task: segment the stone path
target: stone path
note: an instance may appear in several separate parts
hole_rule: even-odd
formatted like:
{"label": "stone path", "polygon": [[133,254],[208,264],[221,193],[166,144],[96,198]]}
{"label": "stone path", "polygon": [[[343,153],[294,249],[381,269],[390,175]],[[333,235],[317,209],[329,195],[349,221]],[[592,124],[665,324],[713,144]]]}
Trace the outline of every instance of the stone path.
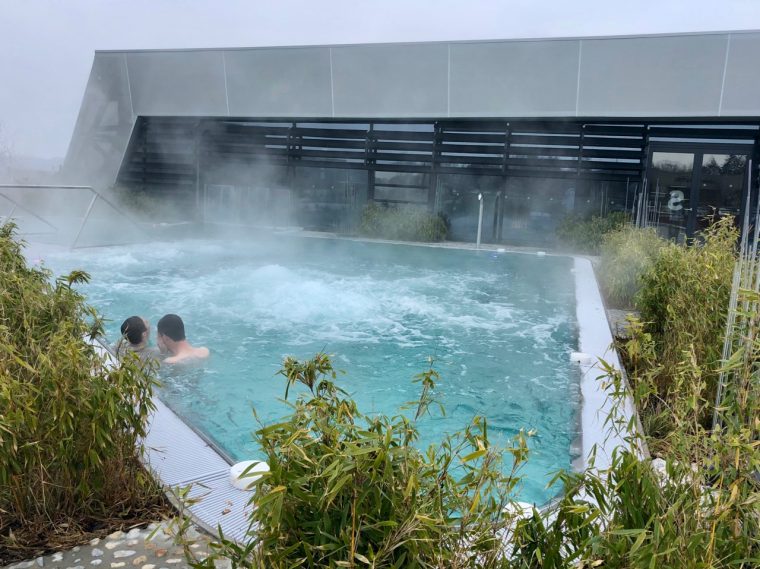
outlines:
{"label": "stone path", "polygon": [[[135,528],[127,532],[117,531],[104,538],[91,540],[88,545],[78,546],[66,551],[59,552],[6,566],[4,569],[180,569],[189,568],[182,546],[175,543],[174,537],[177,533],[177,523],[171,521],[151,524],[143,528]],[[199,560],[208,556],[210,538],[195,527],[191,527],[185,533],[185,538],[193,553]],[[230,569],[229,561],[216,562],[217,569]]]}

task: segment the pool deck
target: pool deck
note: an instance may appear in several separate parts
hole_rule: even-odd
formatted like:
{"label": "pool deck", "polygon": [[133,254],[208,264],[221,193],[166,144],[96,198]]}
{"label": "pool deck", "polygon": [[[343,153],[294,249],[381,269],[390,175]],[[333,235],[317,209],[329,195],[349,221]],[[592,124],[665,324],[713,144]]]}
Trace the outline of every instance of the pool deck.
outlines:
{"label": "pool deck", "polygon": [[[614,387],[610,385],[607,372],[601,368],[600,359],[619,372],[624,375],[618,355],[613,345],[613,338],[606,311],[591,261],[586,258],[575,256],[574,263],[576,306],[579,334],[579,353],[592,356],[578,364],[581,370],[581,445],[583,463],[574,465],[578,469],[592,466],[589,462],[590,457],[595,454],[594,467],[601,469],[609,468],[613,450],[618,447],[629,448],[622,433],[629,424],[641,432],[634,404],[626,383],[626,395],[616,406],[613,396]],[[613,428],[605,423],[611,415],[618,428]],[[646,448],[638,448],[640,456],[648,455]]]}
{"label": "pool deck", "polygon": [[[220,527],[227,538],[242,543],[249,529],[250,492],[236,489],[229,480],[230,462],[206,438],[189,426],[159,399],[155,398],[156,411],[151,415],[148,433],[144,441],[143,459],[146,466],[168,490],[167,495],[179,506],[178,494],[182,488],[189,488],[182,508],[196,523],[214,536]],[[579,352],[589,355],[587,361],[581,363],[581,408],[580,417],[581,435],[577,443],[582,453],[573,468],[582,469],[588,467],[592,449],[596,448],[595,468],[608,467],[613,448],[627,445],[621,436],[604,424],[613,408],[610,388],[599,376],[605,376],[598,363],[600,357],[616,369],[621,369],[617,354],[612,346],[612,335],[591,261],[587,257],[573,256],[576,285],[576,306],[579,329]],[[514,248],[466,243],[417,243],[360,239],[367,241],[452,249],[481,250],[545,256],[569,256],[526,247]],[[631,399],[628,395],[618,409],[618,419],[637,425],[636,413]],[[359,240],[330,234],[300,231],[299,236]],[[40,249],[33,247],[26,251],[27,257],[36,260],[43,256]]]}
{"label": "pool deck", "polygon": [[158,479],[170,490],[167,494],[172,502],[181,510],[179,494],[182,488],[188,488],[184,507],[195,523],[213,535],[218,535],[219,527],[227,538],[240,542],[244,540],[249,526],[250,492],[238,489],[232,485],[229,479],[230,463],[217,450],[181,419],[158,398],[154,398],[156,409],[151,418],[148,434],[143,442],[145,449],[143,454],[144,462],[153,474]]}

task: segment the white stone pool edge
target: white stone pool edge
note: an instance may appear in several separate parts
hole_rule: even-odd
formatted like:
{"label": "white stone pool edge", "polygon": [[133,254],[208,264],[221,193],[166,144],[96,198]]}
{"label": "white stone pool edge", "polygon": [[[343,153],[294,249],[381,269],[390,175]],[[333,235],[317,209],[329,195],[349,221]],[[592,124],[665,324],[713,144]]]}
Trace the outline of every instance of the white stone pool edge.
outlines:
{"label": "white stone pool edge", "polygon": [[[614,347],[612,334],[600,290],[591,261],[587,258],[574,256],[574,265],[576,300],[576,311],[579,335],[579,351],[592,357],[578,364],[581,371],[580,389],[581,393],[580,432],[581,462],[573,465],[578,470],[590,467],[590,457],[595,454],[594,467],[603,470],[610,466],[613,451],[619,447],[628,448],[629,444],[624,440],[623,429],[630,425],[640,433],[642,432],[640,423],[617,352]],[[614,389],[601,365],[600,359],[621,373],[626,387],[626,393],[622,401],[616,403],[612,397]],[[648,450],[643,446],[636,449],[641,458],[648,458]],[[617,429],[605,423],[613,412]],[[643,441],[643,437],[636,438]]]}

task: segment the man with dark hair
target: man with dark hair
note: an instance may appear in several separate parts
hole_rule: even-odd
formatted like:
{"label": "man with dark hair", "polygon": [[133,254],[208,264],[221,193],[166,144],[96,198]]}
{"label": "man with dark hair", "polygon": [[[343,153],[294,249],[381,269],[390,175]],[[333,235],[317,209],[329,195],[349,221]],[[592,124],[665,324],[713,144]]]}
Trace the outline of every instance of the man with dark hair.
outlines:
{"label": "man with dark hair", "polygon": [[208,358],[209,354],[208,348],[204,347],[193,347],[186,339],[183,320],[177,315],[173,314],[167,314],[160,319],[157,325],[157,343],[162,353],[167,353],[170,355],[164,359],[164,363],[171,364]]}
{"label": "man with dark hair", "polygon": [[157,350],[148,346],[150,331],[150,326],[147,320],[139,316],[131,316],[124,321],[120,328],[122,336],[116,346],[116,354],[121,359],[129,353],[133,353],[137,355],[141,361],[145,362],[152,359],[158,359],[159,355]]}

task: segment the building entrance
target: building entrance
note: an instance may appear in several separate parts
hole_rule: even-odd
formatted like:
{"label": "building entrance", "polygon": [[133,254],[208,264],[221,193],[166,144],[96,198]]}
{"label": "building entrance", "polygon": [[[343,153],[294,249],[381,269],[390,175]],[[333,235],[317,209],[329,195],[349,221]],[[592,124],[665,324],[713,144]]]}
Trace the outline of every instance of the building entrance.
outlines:
{"label": "building entrance", "polygon": [[682,241],[724,215],[733,215],[738,225],[746,200],[746,172],[749,150],[737,145],[737,148],[681,145],[665,147],[654,145],[650,153],[643,215],[645,224],[656,226],[665,237]]}

